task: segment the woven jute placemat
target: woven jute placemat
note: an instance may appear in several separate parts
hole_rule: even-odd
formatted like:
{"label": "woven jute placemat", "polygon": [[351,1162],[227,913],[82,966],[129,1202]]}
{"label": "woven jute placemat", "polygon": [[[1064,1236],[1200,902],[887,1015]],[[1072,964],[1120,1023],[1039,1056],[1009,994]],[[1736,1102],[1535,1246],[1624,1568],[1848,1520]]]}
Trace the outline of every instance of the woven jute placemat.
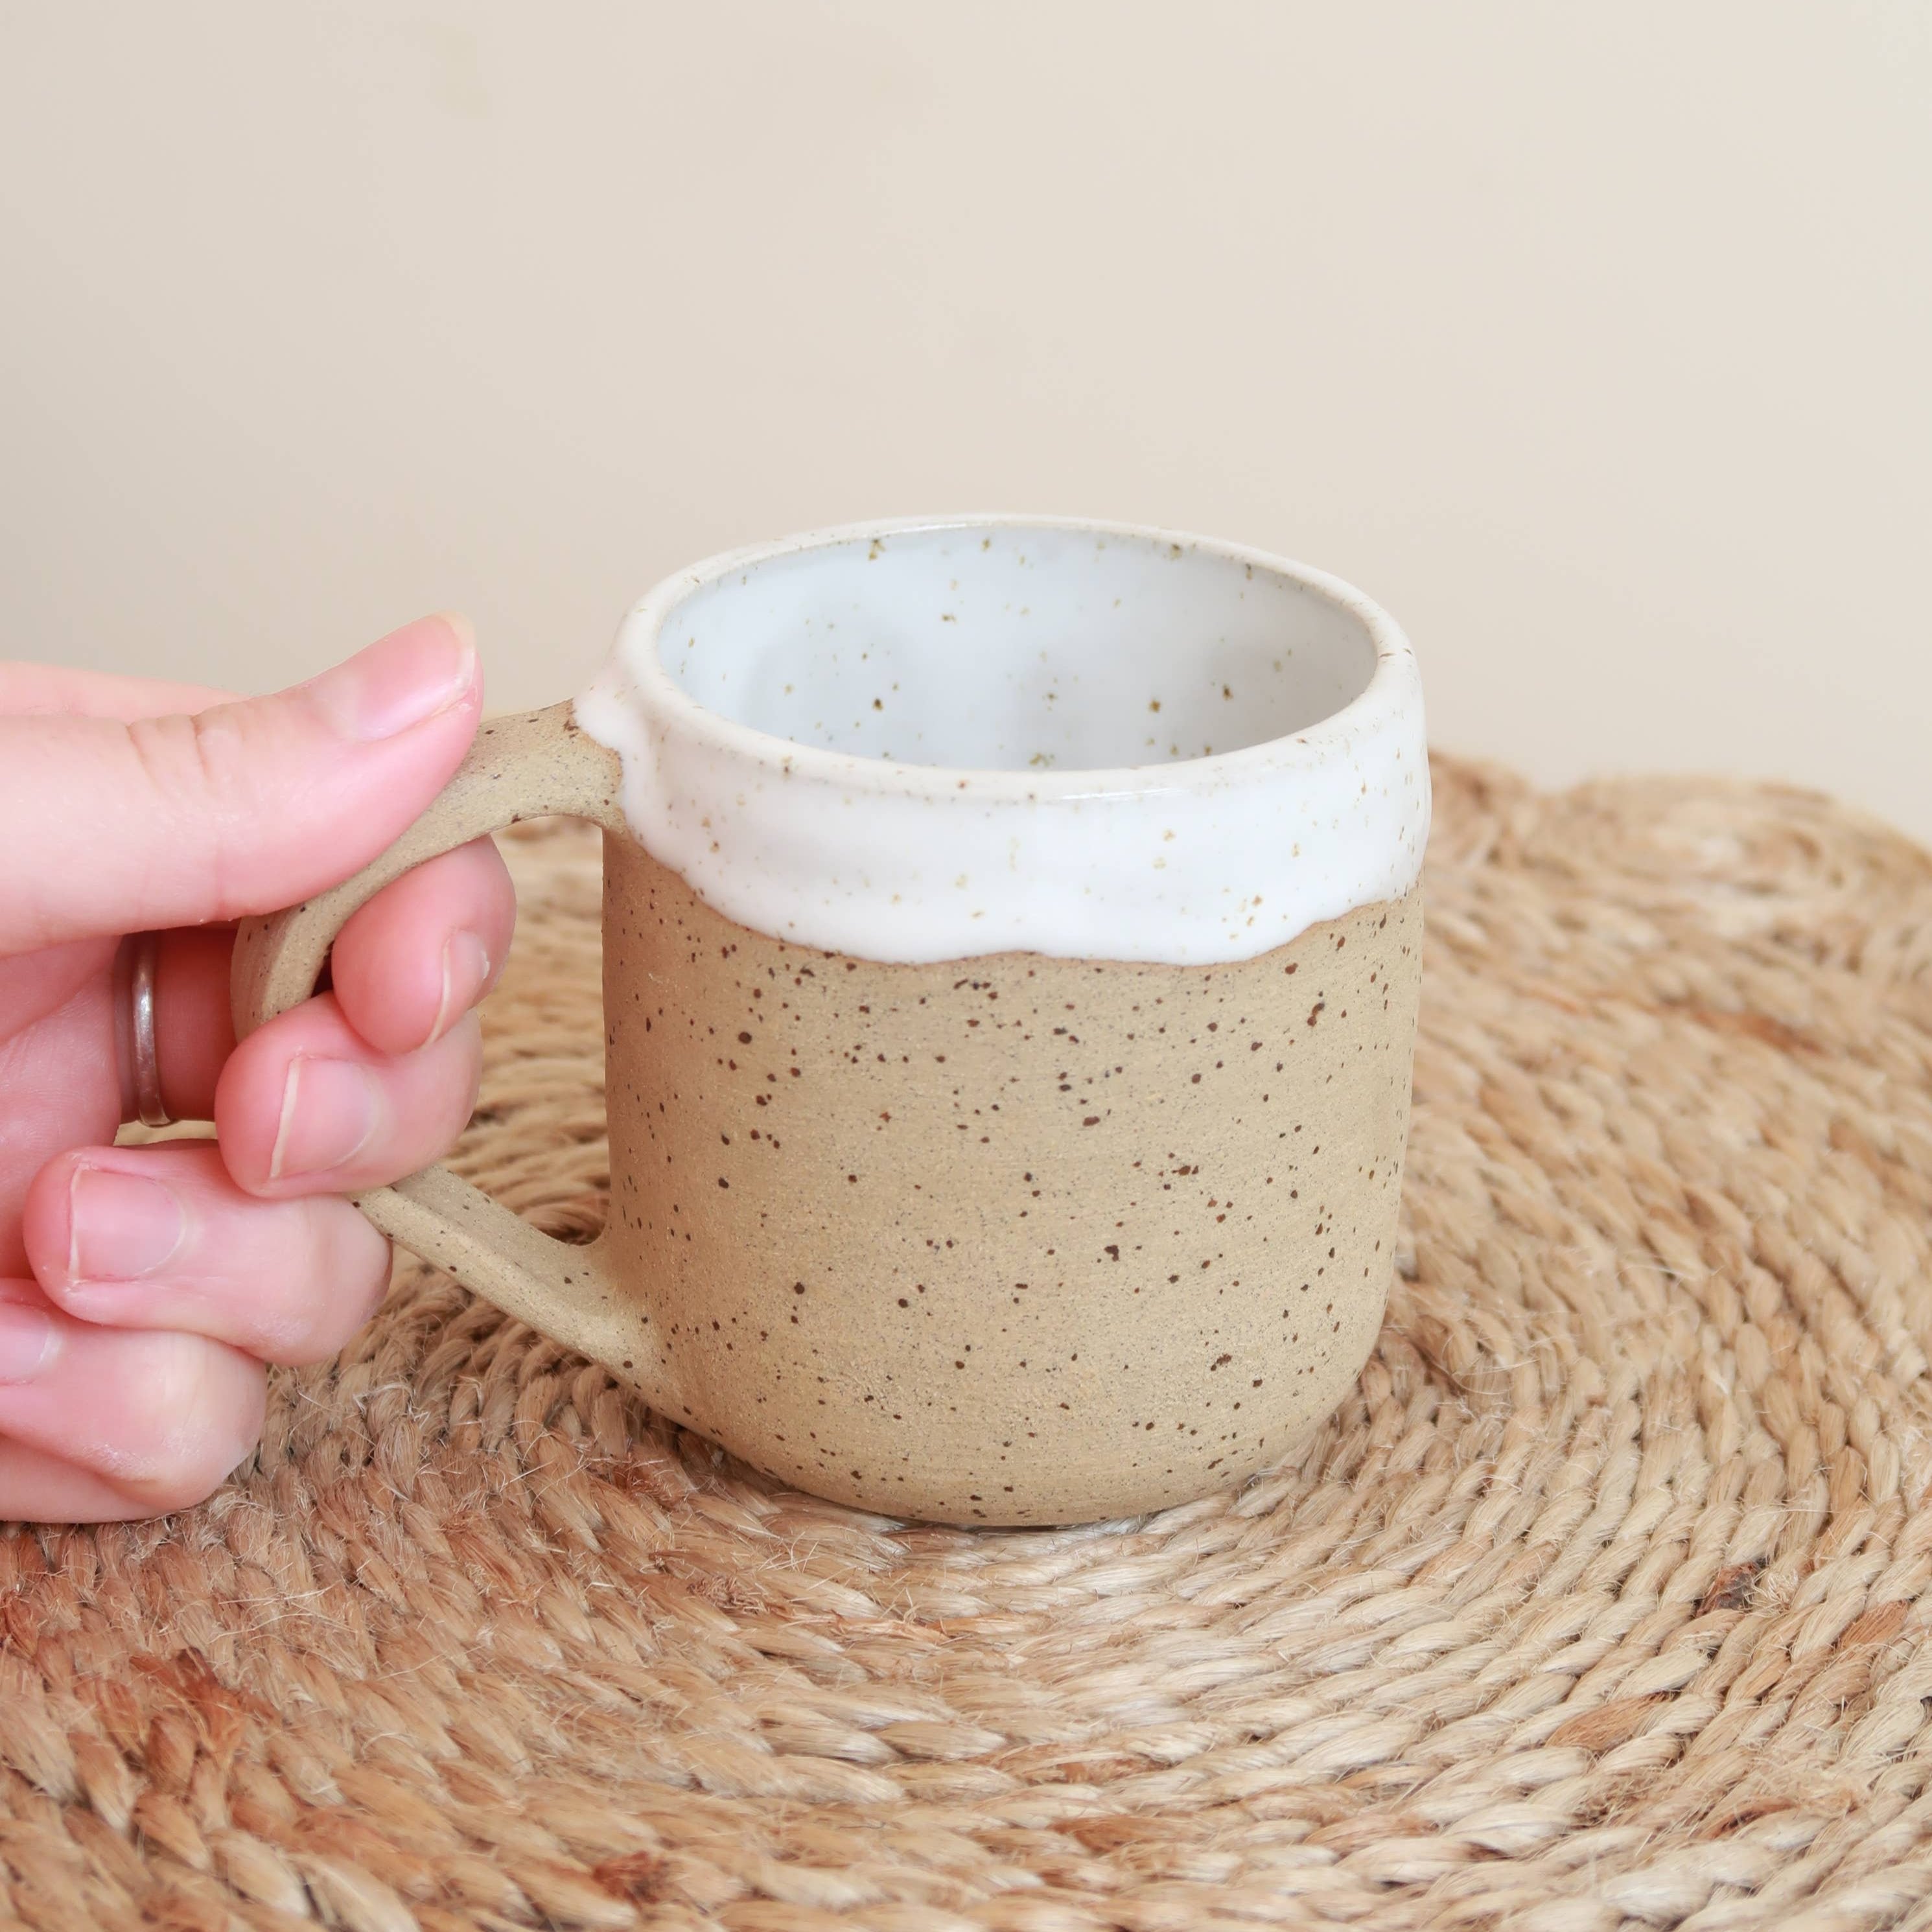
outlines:
{"label": "woven jute placemat", "polygon": [[[1390,1928],[1862,1928],[1932,1923],[1932,856],[1813,796],[1707,783],[1618,783],[1545,798],[1499,774],[1444,762],[1430,864],[1427,970],[1402,1252],[1382,1343],[1348,1402],[1290,1462],[1248,1486],[1146,1521],[1047,1533],[905,1528],[784,1492],[658,1421],[608,1378],[407,1262],[380,1321],[335,1364],[278,1378],[259,1460],[207,1506],[160,1525],[0,1532],[0,1912],[37,1928],[729,1927],[1082,1932],[1342,1922]],[[603,1198],[595,841],[569,830],[509,842],[525,908],[514,959],[491,1015],[487,1093],[460,1165],[554,1232],[594,1229]]]}

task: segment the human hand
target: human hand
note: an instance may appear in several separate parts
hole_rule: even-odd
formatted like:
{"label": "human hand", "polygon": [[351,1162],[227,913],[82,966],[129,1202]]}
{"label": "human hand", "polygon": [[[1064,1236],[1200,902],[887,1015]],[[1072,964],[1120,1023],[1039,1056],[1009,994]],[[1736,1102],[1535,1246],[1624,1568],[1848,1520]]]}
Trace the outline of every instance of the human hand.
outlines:
{"label": "human hand", "polygon": [[[266,699],[0,663],[0,1520],[96,1521],[154,1514],[200,1502],[253,1449],[263,1418],[265,1364],[310,1362],[336,1351],[373,1312],[388,1280],[388,1245],[343,1196],[419,1169],[447,1150],[472,1107],[480,1062],[474,1012],[508,950],[515,901],[503,862],[488,838],[423,865],[368,902],[345,926],[332,952],[332,986],[236,1045],[229,1013],[232,921],[300,901],[348,877],[388,845],[428,805],[460,763],[481,717],[481,677],[466,626],[434,617],[407,626],[314,681]],[[115,1130],[136,1111],[114,970],[123,935],[158,931],[154,1012],[162,1098],[171,1117],[214,1120],[219,1139],[116,1148]]]}

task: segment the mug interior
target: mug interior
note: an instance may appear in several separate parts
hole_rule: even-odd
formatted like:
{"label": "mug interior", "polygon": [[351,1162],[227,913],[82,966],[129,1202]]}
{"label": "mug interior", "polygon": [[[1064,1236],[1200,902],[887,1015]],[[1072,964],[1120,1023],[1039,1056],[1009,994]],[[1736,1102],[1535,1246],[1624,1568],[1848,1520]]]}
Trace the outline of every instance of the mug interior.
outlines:
{"label": "mug interior", "polygon": [[1294,734],[1342,709],[1365,692],[1377,667],[1378,649],[1360,616],[1299,578],[1206,546],[1134,534],[1004,524],[945,526],[848,538],[764,558],[704,582],[665,613],[657,641],[662,669],[693,702],[740,724],[803,746],[908,764],[987,770],[1120,769],[1212,756]]}

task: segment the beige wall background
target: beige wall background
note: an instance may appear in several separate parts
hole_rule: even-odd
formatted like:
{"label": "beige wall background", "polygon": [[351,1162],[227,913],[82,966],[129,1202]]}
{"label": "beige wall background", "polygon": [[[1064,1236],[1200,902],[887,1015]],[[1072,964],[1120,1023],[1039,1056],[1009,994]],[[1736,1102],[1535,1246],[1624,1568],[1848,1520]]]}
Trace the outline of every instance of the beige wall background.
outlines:
{"label": "beige wall background", "polygon": [[634,596],[683,560],[786,530],[916,510],[998,507],[1136,519],[1240,538],[1339,570],[1390,606],[1422,651],[1438,742],[1506,759],[1549,782],[1626,769],[1716,768],[1824,786],[1932,837],[1932,8],[1925,0],[1465,4],[544,4],[476,0],[92,5],[0,2],[0,652],[262,688],[294,679],[422,609],[458,604],[477,618],[498,706],[543,702],[584,681]]}

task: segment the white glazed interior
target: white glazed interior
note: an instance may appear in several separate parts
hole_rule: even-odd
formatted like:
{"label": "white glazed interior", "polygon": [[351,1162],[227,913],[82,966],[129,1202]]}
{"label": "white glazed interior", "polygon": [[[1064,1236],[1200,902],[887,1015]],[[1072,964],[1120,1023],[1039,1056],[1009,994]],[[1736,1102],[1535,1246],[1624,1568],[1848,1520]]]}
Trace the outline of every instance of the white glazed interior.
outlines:
{"label": "white glazed interior", "polygon": [[728,917],[775,936],[860,957],[915,962],[1025,950],[1064,956],[1202,962],[1252,957],[1356,906],[1407,891],[1418,876],[1430,809],[1420,686],[1409,645],[1384,613],[1336,579],[1234,546],[1121,526],[987,517],[821,532],[711,560],[660,584],[626,620],[610,664],[577,704],[580,722],[623,758],[625,812],[641,843]]}
{"label": "white glazed interior", "polygon": [[1376,667],[1376,650],[1359,616],[1298,581],[1228,554],[1160,537],[1004,524],[986,529],[929,528],[794,550],[705,583],[666,614],[657,654],[675,682],[697,703],[755,730],[836,752],[961,770],[1108,770],[1210,756],[1295,732],[1339,710],[1364,690]]}

